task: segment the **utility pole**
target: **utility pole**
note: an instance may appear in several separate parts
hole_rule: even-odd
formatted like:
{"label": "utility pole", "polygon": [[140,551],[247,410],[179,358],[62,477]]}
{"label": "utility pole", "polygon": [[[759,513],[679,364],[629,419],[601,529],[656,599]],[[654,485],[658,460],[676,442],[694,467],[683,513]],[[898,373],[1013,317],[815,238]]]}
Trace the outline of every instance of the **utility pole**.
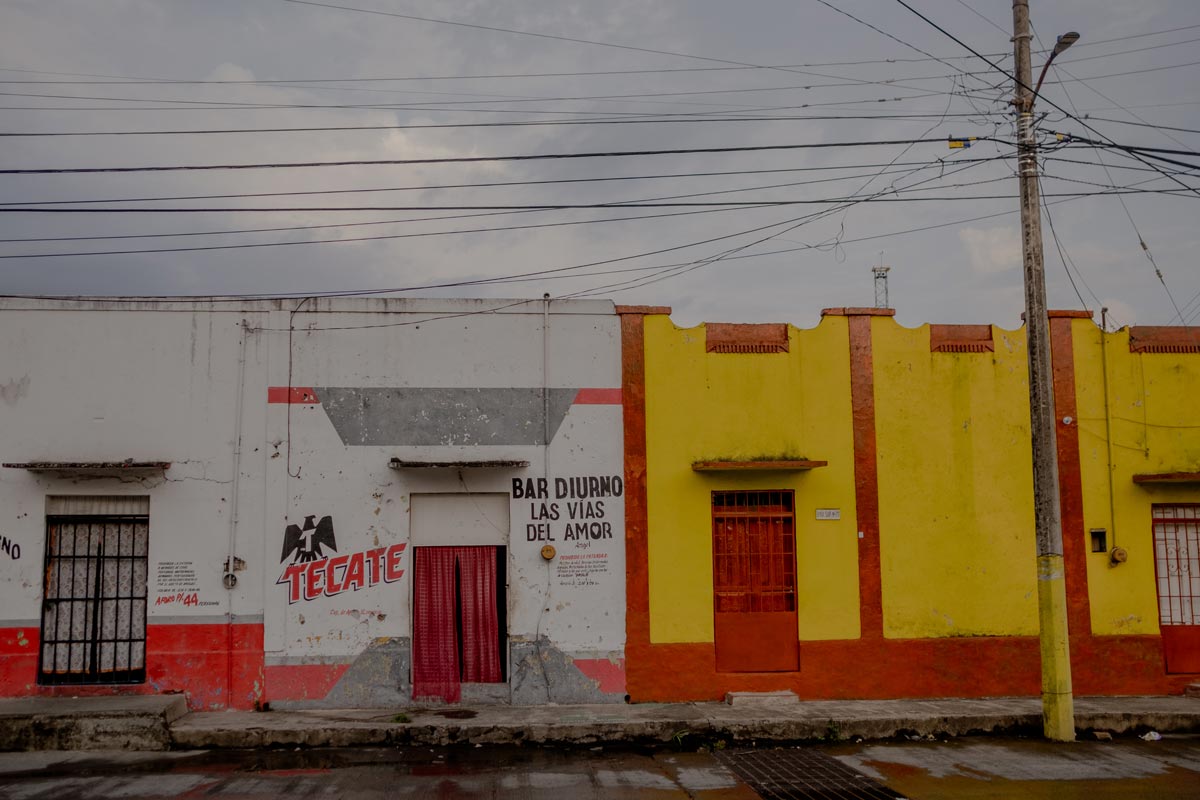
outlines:
{"label": "utility pole", "polygon": [[[1024,280],[1034,487],[1043,723],[1045,738],[1055,741],[1073,741],[1075,737],[1073,695],[1068,632],[1053,393],[1040,212],[1037,158],[1033,111],[1036,93],[1032,83],[1030,45],[1031,38],[1028,0],[1013,0],[1014,49],[1017,78],[1013,103],[1018,113],[1018,156],[1023,248]],[[1078,38],[1076,33],[1073,38],[1062,37],[1051,58]]]}

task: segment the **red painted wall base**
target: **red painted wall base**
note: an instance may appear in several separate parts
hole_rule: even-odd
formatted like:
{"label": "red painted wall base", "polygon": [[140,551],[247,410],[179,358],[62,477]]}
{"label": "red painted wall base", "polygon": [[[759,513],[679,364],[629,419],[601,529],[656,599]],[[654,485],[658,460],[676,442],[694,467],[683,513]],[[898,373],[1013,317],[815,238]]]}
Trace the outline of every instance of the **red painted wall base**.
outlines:
{"label": "red painted wall base", "polygon": [[147,678],[144,684],[116,686],[42,686],[37,683],[38,656],[40,632],[36,626],[27,628],[0,628],[0,696],[16,697],[35,696],[97,696],[131,694],[156,694],[177,692],[185,694],[192,710],[254,709],[261,699],[264,685],[263,646],[263,627],[261,623],[236,624],[172,624],[147,626]]}
{"label": "red painted wall base", "polygon": [[[1004,696],[1037,696],[1040,692],[1040,657],[1036,637],[973,637],[934,639],[868,639],[800,643],[801,670],[781,673],[722,673],[715,670],[715,652],[712,643],[682,644],[627,643],[627,688],[633,702],[666,702],[722,699],[729,691],[763,691],[792,690],[803,699],[879,699]],[[1185,686],[1196,680],[1196,676],[1165,674],[1161,638],[1154,636],[1075,637],[1071,644],[1074,692],[1079,695],[1182,694]]]}

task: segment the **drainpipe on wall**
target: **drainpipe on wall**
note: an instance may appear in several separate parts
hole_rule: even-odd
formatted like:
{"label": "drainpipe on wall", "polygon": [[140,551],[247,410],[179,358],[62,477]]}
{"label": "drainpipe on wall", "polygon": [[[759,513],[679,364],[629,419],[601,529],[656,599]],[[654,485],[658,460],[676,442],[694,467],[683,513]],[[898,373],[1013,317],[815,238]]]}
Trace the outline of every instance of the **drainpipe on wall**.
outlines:
{"label": "drainpipe on wall", "polygon": [[1114,566],[1120,563],[1111,556],[1118,551],[1117,540],[1117,522],[1115,514],[1114,475],[1115,466],[1114,462],[1110,404],[1107,351],[1107,308],[1102,306],[1101,313],[1102,326],[1101,341],[1102,369],[1102,383],[1104,398],[1103,409],[1104,407],[1105,436],[1107,455],[1107,471],[1111,537],[1109,542],[1110,564]]}
{"label": "drainpipe on wall", "polygon": [[233,471],[230,502],[230,519],[226,561],[223,583],[227,591],[228,604],[227,619],[227,680],[226,699],[227,707],[233,707],[233,653],[234,595],[233,591],[237,584],[236,569],[236,532],[238,523],[240,460],[242,445],[243,403],[248,323],[244,318],[241,322],[241,328],[235,402],[235,424],[232,466]]}

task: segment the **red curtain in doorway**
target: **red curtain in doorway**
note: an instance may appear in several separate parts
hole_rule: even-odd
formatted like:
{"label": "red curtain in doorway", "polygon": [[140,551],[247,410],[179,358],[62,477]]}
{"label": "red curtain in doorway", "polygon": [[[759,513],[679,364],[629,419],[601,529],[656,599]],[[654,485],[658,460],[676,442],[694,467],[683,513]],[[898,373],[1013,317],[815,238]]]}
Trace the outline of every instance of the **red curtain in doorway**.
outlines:
{"label": "red curtain in doorway", "polygon": [[414,552],[414,593],[413,698],[440,698],[449,703],[461,700],[461,682],[499,682],[501,678],[497,600],[496,547],[417,547]]}
{"label": "red curtain in doorway", "polygon": [[461,696],[460,675],[457,640],[456,609],[455,548],[419,547],[414,549],[414,583],[413,608],[414,630],[413,653],[413,698],[441,698],[448,702],[458,702]]}
{"label": "red curtain in doorway", "polygon": [[456,547],[460,577],[460,594],[462,610],[462,676],[464,682],[497,682],[501,681],[496,582],[496,548],[492,547]]}

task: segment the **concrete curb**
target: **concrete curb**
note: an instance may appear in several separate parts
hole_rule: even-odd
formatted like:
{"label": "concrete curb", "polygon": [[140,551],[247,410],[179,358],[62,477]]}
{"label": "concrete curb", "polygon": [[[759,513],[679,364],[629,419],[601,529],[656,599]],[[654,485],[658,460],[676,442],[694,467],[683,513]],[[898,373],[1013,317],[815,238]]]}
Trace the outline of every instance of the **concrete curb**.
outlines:
{"label": "concrete curb", "polygon": [[[530,744],[537,745],[592,746],[599,744],[668,745],[691,749],[719,740],[734,743],[787,743],[890,739],[898,737],[953,737],[977,734],[1039,736],[1041,729],[1040,702],[1035,698],[1003,698],[870,701],[807,701],[743,706],[714,703],[552,706],[473,706],[395,710],[369,709],[188,713],[182,695],[76,698],[29,698],[0,700],[0,750],[180,750],[236,748],[322,748],[415,745],[421,746]],[[1127,735],[1153,730],[1163,733],[1200,733],[1200,701],[1187,697],[1110,697],[1076,699],[1076,725],[1081,738],[1090,730]]]}
{"label": "concrete curb", "polygon": [[63,750],[168,750],[171,742],[170,725],[188,713],[185,698],[181,695],[133,697],[57,698],[50,700],[40,698],[0,699],[0,751]]}
{"label": "concrete curb", "polygon": [[[187,716],[171,727],[171,745],[176,749],[386,746],[411,745],[423,746],[520,744],[578,746],[606,744],[699,746],[710,741],[781,743],[977,735],[1041,735],[1041,714],[1037,699],[1008,698],[988,701],[956,700],[799,703],[777,708],[735,709],[719,703],[515,708],[510,706],[446,711],[413,708],[402,713],[359,710],[334,711],[201,713]],[[1095,730],[1127,735],[1152,730],[1162,733],[1200,733],[1200,703],[1182,698],[1096,698],[1079,702],[1076,717],[1079,735]],[[401,715],[409,722],[393,721]]]}

